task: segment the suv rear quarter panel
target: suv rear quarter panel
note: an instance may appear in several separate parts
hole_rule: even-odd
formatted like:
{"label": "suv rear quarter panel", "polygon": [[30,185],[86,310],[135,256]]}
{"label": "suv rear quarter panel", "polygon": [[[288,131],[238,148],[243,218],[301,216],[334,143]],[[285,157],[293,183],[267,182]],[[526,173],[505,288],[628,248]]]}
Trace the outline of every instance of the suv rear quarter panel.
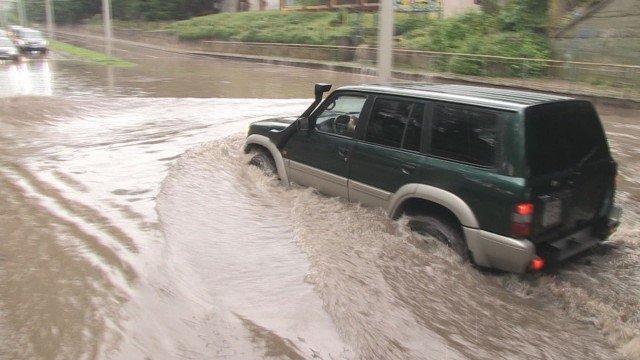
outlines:
{"label": "suv rear quarter panel", "polygon": [[493,170],[427,156],[423,156],[418,167],[416,177],[420,183],[436,187],[454,194],[461,198],[472,210],[478,221],[480,228],[486,231],[508,236],[510,231],[510,221],[515,199],[522,199],[525,194],[525,179],[502,175]]}

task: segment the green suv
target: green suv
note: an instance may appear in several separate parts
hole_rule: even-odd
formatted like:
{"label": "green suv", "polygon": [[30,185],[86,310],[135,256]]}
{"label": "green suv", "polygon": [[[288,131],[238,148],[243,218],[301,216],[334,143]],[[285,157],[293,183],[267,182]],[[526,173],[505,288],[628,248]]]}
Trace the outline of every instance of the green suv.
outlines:
{"label": "green suv", "polygon": [[599,117],[591,103],[565,97],[512,90],[445,84],[395,83],[341,87],[322,101],[323,95],[332,85],[316,84],[315,101],[301,116],[280,118],[255,122],[249,127],[245,151],[255,153],[251,163],[277,175],[285,185],[290,182],[313,187],[325,194],[372,206],[383,207],[391,217],[408,216],[410,229],[435,237],[478,266],[520,273],[530,270],[539,270],[547,263],[560,261],[584,251],[606,239],[617,229],[621,212],[614,204],[616,164],[612,157]]}

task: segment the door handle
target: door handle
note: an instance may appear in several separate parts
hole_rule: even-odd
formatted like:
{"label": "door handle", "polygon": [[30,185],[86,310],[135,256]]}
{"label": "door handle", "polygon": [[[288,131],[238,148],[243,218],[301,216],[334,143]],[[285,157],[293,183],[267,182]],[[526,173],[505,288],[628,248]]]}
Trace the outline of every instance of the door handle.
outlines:
{"label": "door handle", "polygon": [[413,173],[414,170],[415,172],[416,166],[414,165],[408,164],[404,164],[400,166],[400,168],[401,172],[407,175],[409,175]]}
{"label": "door handle", "polygon": [[348,160],[349,150],[346,148],[338,148],[338,155],[342,158],[344,162],[347,162]]}

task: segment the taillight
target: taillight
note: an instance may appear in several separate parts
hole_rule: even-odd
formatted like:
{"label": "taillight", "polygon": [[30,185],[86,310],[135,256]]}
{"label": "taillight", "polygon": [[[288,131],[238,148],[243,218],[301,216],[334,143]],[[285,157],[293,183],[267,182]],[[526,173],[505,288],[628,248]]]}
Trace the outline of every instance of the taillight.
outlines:
{"label": "taillight", "polygon": [[530,203],[518,203],[514,208],[512,215],[511,229],[511,233],[512,237],[517,238],[526,238],[531,236],[533,215],[534,211],[534,206]]}

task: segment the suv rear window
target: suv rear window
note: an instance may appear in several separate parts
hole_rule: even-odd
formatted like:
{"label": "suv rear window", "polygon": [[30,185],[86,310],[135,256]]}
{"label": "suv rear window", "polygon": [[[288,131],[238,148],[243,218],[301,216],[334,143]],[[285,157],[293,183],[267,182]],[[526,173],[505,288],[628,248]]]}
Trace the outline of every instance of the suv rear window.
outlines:
{"label": "suv rear window", "polygon": [[495,111],[480,108],[446,104],[437,104],[434,109],[431,132],[431,154],[445,158],[482,166],[495,166],[498,143],[498,129],[500,114]]}
{"label": "suv rear window", "polygon": [[590,103],[581,101],[573,101],[536,106],[526,110],[526,141],[529,166],[533,176],[553,173],[580,166],[587,163],[604,158],[609,158],[608,146],[602,126],[595,110]]}

